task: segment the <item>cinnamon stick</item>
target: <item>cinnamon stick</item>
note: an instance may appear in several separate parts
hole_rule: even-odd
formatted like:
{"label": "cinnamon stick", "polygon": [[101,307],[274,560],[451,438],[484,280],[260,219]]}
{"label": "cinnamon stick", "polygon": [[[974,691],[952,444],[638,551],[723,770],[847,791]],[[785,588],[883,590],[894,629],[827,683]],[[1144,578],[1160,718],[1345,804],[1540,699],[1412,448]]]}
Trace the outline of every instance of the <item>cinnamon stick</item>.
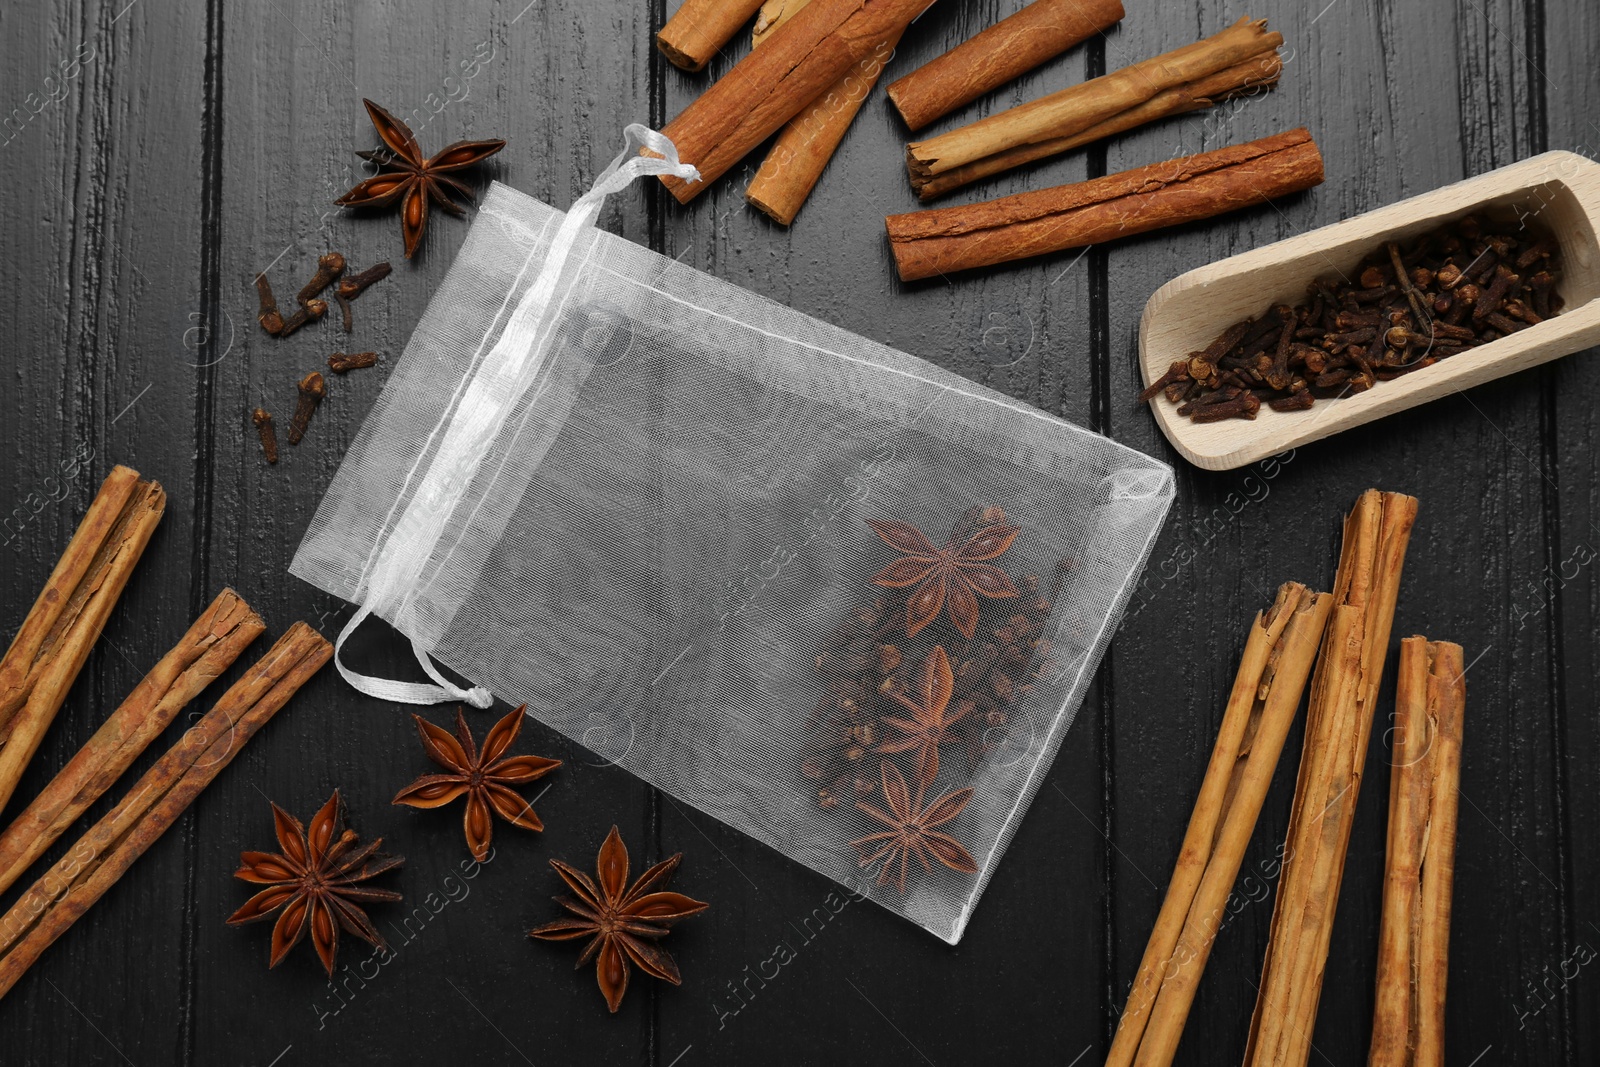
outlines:
{"label": "cinnamon stick", "polygon": [[680,202],[687,203],[763,141],[775,133],[859,63],[873,55],[883,43],[894,39],[935,0],[812,0],[760,47],[755,49],[661,131],[675,143],[681,159],[698,167],[702,180],[691,183],[667,174],[660,179]]}
{"label": "cinnamon stick", "polygon": [[5,995],[50,944],[63,934],[162,835],[243,746],[332,655],[332,646],[305,623],[297,623],[133,786],[119,804],[80,838],[74,848],[26,891],[0,920],[0,998]]}
{"label": "cinnamon stick", "polygon": [[1089,180],[975,204],[889,216],[886,220],[892,251],[902,280],[909,281],[1098,243],[1221,214],[1315,186],[1323,180],[1322,157],[1307,131],[1303,127],[1267,138]]}
{"label": "cinnamon stick", "polygon": [[[874,86],[897,45],[899,33],[879,44],[875,50],[784,127],[745,193],[747,201],[781,224],[791,225]],[[802,4],[807,0],[787,0],[791,5]]]}
{"label": "cinnamon stick", "polygon": [[1418,507],[1415,498],[1369,489],[1346,519],[1332,612],[1313,681],[1301,761],[1267,950],[1244,1061],[1245,1067],[1302,1067],[1307,1062],[1340,886],[1393,618],[1404,556]]}
{"label": "cinnamon stick", "polygon": [[1034,0],[1024,8],[888,86],[888,95],[910,129],[916,130],[1025,73],[1116,24],[1125,16],[1121,0]]}
{"label": "cinnamon stick", "polygon": [[927,179],[914,179],[913,186],[920,200],[928,201],[962,186],[1024,164],[1075,149],[1165,117],[1205,109],[1238,97],[1254,95],[1277,84],[1284,63],[1276,51],[1262,53],[1200,80],[1163,91],[1144,102],[1070,136],[1035,141],[995,153]]}
{"label": "cinnamon stick", "polygon": [[224,589],[172,650],[163,657],[82,748],[0,836],[0,892],[4,892],[115,781],[188,703],[229,667],[265,627],[262,621],[233,589]]}
{"label": "cinnamon stick", "polygon": [[1281,34],[1267,31],[1265,20],[1244,19],[1211,37],[1018,106],[953,131],[907,146],[907,163],[914,188],[949,171],[983,160],[987,157],[1040,142],[1070,138],[1173,89],[1189,85],[1273,52],[1282,42]]}
{"label": "cinnamon stick", "polygon": [[656,36],[658,49],[676,66],[690,72],[699,72],[751,17],[761,5],[761,0],[684,0],[682,5]]}
{"label": "cinnamon stick", "polygon": [[1463,652],[1459,645],[1415,636],[1400,643],[1386,865],[1372,1041],[1368,1067],[1443,1067],[1444,1016],[1462,736],[1465,707]]}
{"label": "cinnamon stick", "polygon": [[158,482],[140,480],[137,471],[118,465],[108,475],[0,664],[0,810],[5,806],[92,649],[164,511],[166,496]]}
{"label": "cinnamon stick", "polygon": [[1252,624],[1215,745],[1161,911],[1138,970],[1107,1061],[1108,1067],[1163,1067],[1172,1061],[1208,955],[1226,914],[1226,906],[1308,679],[1332,604],[1330,594],[1312,592],[1297,583],[1285,583],[1268,611],[1258,614]]}

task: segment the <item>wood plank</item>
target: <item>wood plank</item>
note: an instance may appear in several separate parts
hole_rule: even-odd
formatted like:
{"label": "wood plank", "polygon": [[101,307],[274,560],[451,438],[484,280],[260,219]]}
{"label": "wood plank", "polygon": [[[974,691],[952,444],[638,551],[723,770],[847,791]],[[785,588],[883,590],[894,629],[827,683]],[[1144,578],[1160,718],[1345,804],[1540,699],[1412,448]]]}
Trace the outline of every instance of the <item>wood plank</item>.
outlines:
{"label": "wood plank", "polygon": [[[1294,452],[1277,475],[1180,473],[1180,505],[1146,581],[1147,605],[1120,633],[1114,665],[1168,661],[1208,664],[1209,682],[1188,672],[1127,671],[1118,693],[1127,734],[1114,745],[1117,823],[1156,830],[1149,866],[1170,870],[1237,652],[1237,634],[1272,585],[1289,577],[1320,584],[1331,580],[1338,518],[1369,484],[1419,495],[1423,509],[1407,570],[1396,637],[1418,631],[1490,650],[1468,680],[1471,706],[1463,792],[1475,793],[1486,814],[1464,813],[1456,929],[1474,931],[1453,956],[1454,972],[1474,977],[1451,988],[1451,1060],[1470,1061],[1505,1025],[1494,1021],[1532,967],[1515,946],[1545,943],[1560,925],[1561,899],[1535,872],[1558,869],[1556,842],[1517,833],[1549,817],[1549,731],[1519,715],[1515,724],[1493,710],[1510,705],[1531,716],[1548,662],[1535,628],[1516,640],[1502,610],[1507,582],[1541,562],[1540,486],[1507,442],[1538,439],[1539,403],[1526,374]],[[1279,14],[1289,53],[1278,90],[1222,111],[1130,134],[1109,149],[1112,171],[1308,124],[1328,160],[1327,184],[1269,208],[1114,246],[1110,249],[1113,431],[1122,441],[1166,454],[1148,414],[1127,415],[1136,389],[1132,332],[1144,300],[1172,273],[1517,159],[1534,149],[1517,141],[1530,73],[1508,38],[1487,29],[1481,7],[1464,2],[1445,26],[1419,8],[1346,2]],[[1347,868],[1315,1038],[1316,1048],[1334,1062],[1356,1062],[1365,1057],[1379,907],[1387,749],[1378,729]],[[1245,908],[1222,943],[1195,1005],[1179,1062],[1207,1062],[1241,1053],[1272,907],[1265,902]],[[1160,898],[1152,894],[1120,900],[1116,966],[1120,993],[1131,979]],[[1141,45],[1110,64],[1192,39],[1196,30],[1134,10],[1123,32]],[[1273,792],[1247,865],[1273,865],[1270,844],[1281,839],[1288,792]],[[1560,1047],[1546,1034],[1527,1048],[1496,1050],[1519,1062],[1550,1062]],[[1221,26],[1237,13],[1204,4],[1199,29]],[[1291,736],[1280,777],[1297,763],[1299,732]],[[1508,5],[1491,6],[1495,20],[1520,28]],[[1458,568],[1468,558],[1485,578],[1463,581]],[[1142,833],[1124,848],[1138,850],[1151,839]],[[1508,897],[1519,902],[1515,916],[1502,913]]]}
{"label": "wood plank", "polygon": [[[1543,945],[1532,988],[1523,985],[1515,999],[1518,1024],[1536,1024],[1559,1003],[1559,1020],[1544,1024],[1563,1028],[1569,1062],[1588,1063],[1600,1056],[1600,1021],[1588,1007],[1594,1003],[1593,964],[1600,955],[1600,858],[1593,846],[1592,828],[1600,818],[1600,799],[1591,785],[1593,754],[1600,749],[1600,723],[1586,711],[1600,703],[1600,654],[1593,635],[1600,629],[1600,514],[1600,423],[1591,400],[1600,386],[1593,350],[1549,368],[1539,376],[1543,405],[1541,476],[1547,481],[1547,536],[1544,566],[1515,589],[1509,611],[1516,628],[1549,615],[1554,655],[1546,685],[1552,690],[1549,706],[1557,739],[1560,831],[1570,861],[1559,875],[1570,904],[1562,939]],[[1600,87],[1600,73],[1589,60],[1600,25],[1592,6],[1546,3],[1537,8],[1536,34],[1530,39],[1529,67],[1535,68],[1534,101],[1546,131],[1547,147],[1569,149],[1592,159],[1600,153],[1600,133],[1590,105]]]}
{"label": "wood plank", "polygon": [[[214,565],[260,591],[258,607],[275,629],[304,617],[332,637],[350,616],[350,607],[286,574],[289,561],[348,445],[466,237],[468,222],[435,211],[421,251],[407,263],[396,215],[341,212],[331,202],[363,176],[353,150],[377,145],[360,100],[369,96],[411,124],[426,152],[463,138],[505,137],[508,148],[467,178],[481,194],[493,177],[565,208],[619,150],[622,126],[647,114],[649,42],[645,14],[625,5],[518,3],[482,18],[417,0],[345,7],[280,0],[230,11],[226,24],[224,188],[221,289],[227,308],[245,324],[237,354],[222,366],[215,442]],[[404,1059],[454,1062],[467,1052],[497,1062],[630,1059],[649,1042],[651,983],[639,979],[620,1025],[609,1025],[591,973],[571,974],[576,949],[532,943],[525,931],[550,918],[558,885],[546,862],[553,854],[585,867],[614,820],[641,861],[651,849],[648,789],[534,722],[524,728],[519,747],[566,761],[537,806],[552,832],[541,836],[497,822],[492,860],[473,870],[463,839],[460,807],[431,813],[390,806],[392,795],[427,768],[410,712],[450,725],[455,707],[407,708],[360,696],[329,669],[305,689],[196,809],[204,853],[195,882],[193,1062],[225,1060],[248,1046],[266,1062],[293,1044],[285,1063],[366,1059],[378,1047]],[[248,887],[229,878],[241,849],[271,848],[269,798],[307,818],[337,785],[343,789],[354,828],[408,857],[405,871],[389,881],[407,895],[404,904],[371,909],[395,956],[383,965],[363,943],[345,937],[333,983],[305,946],[267,974],[268,928],[230,929],[220,921],[247,897]],[[266,336],[255,324],[254,274],[269,264],[279,300],[291,298],[323,251],[339,249],[357,267],[388,259],[396,270],[354,304],[354,334],[343,334],[336,314],[285,339]],[[328,394],[301,446],[284,445],[278,466],[266,466],[246,413],[258,403],[276,411],[281,434],[293,409],[296,379],[350,346],[382,353],[378,368],[328,378]],[[357,670],[392,677],[421,677],[405,643],[379,623],[356,635],[346,653]],[[618,197],[603,223],[643,242],[648,232],[642,195]],[[479,738],[499,713],[467,712]],[[559,991],[572,1010],[545,1010]]]}
{"label": "wood plank", "polygon": [[[14,357],[5,406],[14,444],[0,459],[11,519],[0,535],[9,564],[0,578],[6,635],[15,629],[109,468],[122,462],[163,483],[170,497],[164,518],[88,663],[26,773],[7,814],[13,815],[45,785],[187,626],[206,593],[192,567],[196,542],[196,425],[204,403],[204,365],[222,357],[227,341],[210,329],[204,288],[203,84],[206,50],[203,3],[129,5],[110,1],[83,5],[72,17],[7,19],[0,87],[6,113],[0,137],[0,166],[8,193],[0,202],[0,225],[8,236],[0,283],[13,297],[0,324],[5,348]],[[183,896],[185,852],[175,835],[143,860],[139,877],[109,894],[73,935],[51,949],[4,1006],[10,1053],[23,1063],[126,1058],[151,1062],[171,1054],[170,1035],[139,1025],[140,1018],[169,1017],[183,996],[185,915],[169,903]],[[74,833],[44,856],[39,869],[67,853]],[[103,813],[113,796],[89,811],[85,823]]]}

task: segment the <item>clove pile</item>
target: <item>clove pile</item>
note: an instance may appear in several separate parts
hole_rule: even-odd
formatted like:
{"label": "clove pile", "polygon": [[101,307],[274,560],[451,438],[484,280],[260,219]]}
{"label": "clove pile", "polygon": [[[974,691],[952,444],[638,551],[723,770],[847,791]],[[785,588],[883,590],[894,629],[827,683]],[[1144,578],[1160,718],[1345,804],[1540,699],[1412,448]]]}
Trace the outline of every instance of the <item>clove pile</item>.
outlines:
{"label": "clove pile", "polygon": [[1362,391],[1527,328],[1559,313],[1564,303],[1555,288],[1559,277],[1559,246],[1555,238],[1514,223],[1493,231],[1478,217],[1468,215],[1403,245],[1391,241],[1361,262],[1351,277],[1319,278],[1308,285],[1306,301],[1296,306],[1276,305],[1260,317],[1233,323],[1206,348],[1175,362],[1139,395],[1140,404],[1162,395],[1194,422],[1207,423],[1235,418],[1254,419],[1263,404],[1283,412],[1306,410],[1316,402]]}

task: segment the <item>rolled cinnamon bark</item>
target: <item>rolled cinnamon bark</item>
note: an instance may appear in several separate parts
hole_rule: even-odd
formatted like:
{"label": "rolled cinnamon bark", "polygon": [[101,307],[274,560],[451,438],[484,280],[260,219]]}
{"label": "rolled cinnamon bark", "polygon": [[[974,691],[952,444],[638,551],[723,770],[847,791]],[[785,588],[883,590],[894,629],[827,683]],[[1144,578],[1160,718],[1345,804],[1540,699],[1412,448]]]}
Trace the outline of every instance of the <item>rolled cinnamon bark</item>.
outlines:
{"label": "rolled cinnamon bark", "polygon": [[1382,919],[1369,1067],[1441,1067],[1444,1061],[1444,1015],[1462,738],[1465,707],[1463,651],[1459,645],[1414,636],[1400,642]]}
{"label": "rolled cinnamon bark", "polygon": [[683,4],[657,35],[656,42],[659,49],[674,65],[691,72],[699,72],[755,13],[763,0],[684,0]]}
{"label": "rolled cinnamon bark", "polygon": [[911,130],[916,130],[1025,73],[1120,21],[1125,16],[1121,0],[1035,0],[1026,7],[888,86],[887,93]]}
{"label": "rolled cinnamon bark", "polygon": [[4,892],[82,813],[110,787],[178,713],[228,667],[265,628],[261,618],[231,589],[224,590],[171,651],[164,656],[88,741],[0,837],[0,893]]}
{"label": "rolled cinnamon bark", "polygon": [[664,128],[663,133],[673,141],[682,160],[699,168],[701,180],[691,183],[667,174],[661,180],[678,201],[687,203],[862,61],[872,56],[883,43],[896,38],[914,18],[930,7],[935,0],[813,0]]}
{"label": "rolled cinnamon bark", "polygon": [[1407,547],[1417,514],[1417,500],[1400,494],[1367,490],[1346,520],[1334,592],[1334,604],[1313,678],[1300,764],[1266,953],[1244,1059],[1244,1067],[1304,1067],[1308,1062],[1327,956]]}
{"label": "rolled cinnamon bark", "polygon": [[1172,1062],[1210,952],[1226,917],[1232,890],[1312,668],[1332,605],[1330,594],[1313,592],[1296,583],[1285,583],[1271,607],[1254,620],[1195,807],[1156,924],[1139,967],[1105,1067],[1165,1067]]}
{"label": "rolled cinnamon bark", "polygon": [[919,199],[926,201],[970,183],[1026,163],[1056,155],[1169,116],[1205,109],[1235,98],[1253,95],[1277,85],[1283,66],[1280,55],[1267,51],[1201,80],[1165,90],[1146,101],[1071,136],[1036,141],[996,153],[913,184]]}
{"label": "rolled cinnamon bark", "polygon": [[956,168],[967,166],[994,155],[1042,142],[1070,138],[1166,92],[1207,78],[1275,50],[1282,42],[1281,34],[1267,31],[1265,20],[1245,19],[1206,39],[1038,99],[936,137],[907,145],[907,163],[914,189]]}
{"label": "rolled cinnamon bark", "polygon": [[1079,247],[1217,215],[1315,186],[1323,180],[1323,161],[1307,130],[1301,128],[1267,138],[1081,182],[970,205],[887,216],[886,225],[901,280],[908,281]]}
{"label": "rolled cinnamon bark", "polygon": [[873,53],[784,127],[745,193],[747,200],[774,220],[786,226],[791,224],[831,159],[856,116],[870,94],[900,38],[898,34],[892,39],[881,43]]}
{"label": "rolled cinnamon bark", "polygon": [[110,472],[0,664],[0,810],[5,806],[92,649],[163,514],[166,496],[159,483],[141,480],[137,471],[118,465]]}

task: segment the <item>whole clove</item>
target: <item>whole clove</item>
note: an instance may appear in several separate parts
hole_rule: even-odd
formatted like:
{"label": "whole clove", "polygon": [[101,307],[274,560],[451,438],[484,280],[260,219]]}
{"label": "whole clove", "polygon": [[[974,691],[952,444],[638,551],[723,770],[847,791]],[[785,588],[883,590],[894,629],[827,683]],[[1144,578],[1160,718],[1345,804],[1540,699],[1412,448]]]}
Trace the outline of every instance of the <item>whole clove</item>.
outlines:
{"label": "whole clove", "polygon": [[297,296],[297,303],[303,306],[326,290],[343,273],[346,261],[344,255],[333,250],[319,257],[317,269],[310,281],[302,288]]}
{"label": "whole clove", "polygon": [[341,309],[344,331],[349,334],[353,329],[351,304],[365,289],[388,276],[392,269],[388,262],[381,262],[363,271],[341,278],[335,287],[335,298]]}
{"label": "whole clove", "polygon": [[1206,348],[1175,362],[1138,395],[1140,404],[1164,395],[1195,423],[1256,417],[1263,403],[1277,412],[1308,411],[1318,399],[1332,399],[1371,388],[1532,326],[1561,311],[1562,299],[1554,290],[1560,275],[1559,245],[1554,237],[1519,228],[1497,233],[1473,215],[1423,235],[1406,246],[1388,241],[1346,277],[1315,279],[1307,288],[1307,300],[1297,306],[1275,305],[1259,318],[1234,323]]}
{"label": "whole clove", "polygon": [[348,354],[341,352],[334,352],[329,356],[328,365],[332,371],[343,374],[351,370],[372,367],[377,363],[378,352],[372,351]]}
{"label": "whole clove", "polygon": [[258,322],[269,335],[276,336],[282,334],[285,324],[277,305],[270,283],[265,273],[256,275],[255,283],[257,288],[260,304],[258,315]]}
{"label": "whole clove", "polygon": [[288,440],[291,445],[298,445],[305,435],[310,421],[326,392],[325,380],[320,372],[312,371],[298,382],[299,401],[288,432]]}
{"label": "whole clove", "polygon": [[381,262],[362,271],[345,276],[338,281],[336,288],[338,295],[348,300],[353,300],[360,296],[367,288],[389,276],[392,271],[391,265],[387,262]]}
{"label": "whole clove", "polygon": [[257,407],[252,414],[252,419],[257,430],[265,458],[269,464],[276,464],[278,457],[278,446],[273,417],[270,413],[261,408]]}
{"label": "whole clove", "polygon": [[320,299],[310,299],[288,319],[284,320],[278,336],[288,336],[309,322],[321,319],[327,312],[327,303]]}

